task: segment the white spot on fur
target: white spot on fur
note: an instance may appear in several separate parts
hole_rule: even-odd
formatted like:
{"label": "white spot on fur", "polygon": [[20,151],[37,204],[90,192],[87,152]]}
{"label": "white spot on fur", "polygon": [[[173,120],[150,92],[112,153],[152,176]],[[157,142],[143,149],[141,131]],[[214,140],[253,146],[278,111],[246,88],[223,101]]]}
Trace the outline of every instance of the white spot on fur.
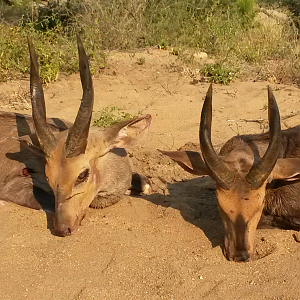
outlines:
{"label": "white spot on fur", "polygon": [[143,188],[143,194],[148,195],[152,193],[152,189],[150,183],[149,185],[148,183],[144,185]]}

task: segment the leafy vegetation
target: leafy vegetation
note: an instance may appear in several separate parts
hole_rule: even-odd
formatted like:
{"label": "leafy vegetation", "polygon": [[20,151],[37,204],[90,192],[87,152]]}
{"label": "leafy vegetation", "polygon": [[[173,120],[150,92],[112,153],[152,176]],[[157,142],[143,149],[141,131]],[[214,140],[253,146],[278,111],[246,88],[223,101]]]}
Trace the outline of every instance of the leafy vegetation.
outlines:
{"label": "leafy vegetation", "polygon": [[102,127],[104,128],[119,122],[122,121],[138,117],[134,116],[129,113],[121,111],[118,108],[114,107],[105,107],[99,112],[97,113],[93,113],[97,116],[93,122],[94,127],[95,126]]}
{"label": "leafy vegetation", "polygon": [[223,65],[220,61],[216,63],[212,64],[206,64],[202,70],[203,73],[205,77],[208,77],[208,81],[216,83],[227,84],[231,82],[237,72],[237,70],[232,70]]}
{"label": "leafy vegetation", "polygon": [[145,57],[141,57],[137,59],[137,63],[138,65],[142,65],[145,64],[145,60],[146,62]]}
{"label": "leafy vegetation", "polygon": [[[232,71],[225,68],[226,62],[235,61],[237,65],[252,64],[263,64],[267,60],[285,59],[291,62],[289,66],[293,67],[300,55],[299,35],[300,13],[299,1],[293,0],[155,0],[105,0],[101,1],[93,0],[44,1],[36,0],[5,0],[0,3],[0,35],[0,80],[4,81],[28,72],[28,56],[26,44],[27,34],[31,35],[38,52],[42,81],[46,83],[56,79],[60,71],[71,73],[78,70],[76,41],[75,34],[79,33],[82,37],[90,59],[92,72],[95,73],[105,66],[104,49],[128,50],[155,45],[162,49],[194,49],[194,51],[204,51],[220,62],[213,66],[203,68],[203,72],[215,74],[210,77],[219,82],[217,72],[223,78],[230,78]],[[287,18],[282,18],[265,11],[274,7]],[[291,71],[300,78],[297,68]],[[144,60],[140,59],[137,64],[145,64]]]}

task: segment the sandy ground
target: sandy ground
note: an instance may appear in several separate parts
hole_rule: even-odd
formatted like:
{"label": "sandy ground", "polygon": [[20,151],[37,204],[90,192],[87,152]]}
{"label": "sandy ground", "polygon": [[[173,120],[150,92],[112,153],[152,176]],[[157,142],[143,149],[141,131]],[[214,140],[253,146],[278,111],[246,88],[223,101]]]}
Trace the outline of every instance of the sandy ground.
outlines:
{"label": "sandy ground", "polygon": [[[13,205],[0,206],[0,299],[215,299],[300,299],[300,244],[292,237],[295,232],[273,229],[258,230],[256,240],[256,260],[248,263],[236,263],[227,261],[222,253],[223,229],[217,209],[214,184],[208,177],[198,178],[187,173],[167,158],[159,154],[156,149],[175,150],[189,142],[198,143],[198,131],[200,112],[208,83],[191,84],[193,72],[178,62],[176,57],[163,50],[150,49],[142,53],[130,54],[112,53],[109,58],[108,68],[94,78],[95,98],[94,116],[104,107],[115,106],[131,114],[150,113],[153,118],[150,130],[140,145],[130,150],[133,165],[151,179],[154,189],[153,195],[141,197],[125,197],[117,204],[101,210],[90,209],[78,232],[71,236],[63,238],[52,235],[49,229],[51,222],[45,213]],[[257,133],[267,130],[267,84],[272,87],[280,109],[283,129],[300,123],[299,107],[300,91],[297,87],[264,82],[256,82],[250,79],[246,82],[237,81],[227,86],[214,85],[212,139],[216,149],[234,134]],[[45,90],[48,117],[59,117],[73,121],[80,103],[81,91],[79,74],[67,77],[61,76],[57,82],[50,84]],[[2,110],[32,113],[25,110],[28,98],[29,82],[25,80],[0,84],[0,102]],[[136,64],[140,57],[146,58],[143,65]]]}

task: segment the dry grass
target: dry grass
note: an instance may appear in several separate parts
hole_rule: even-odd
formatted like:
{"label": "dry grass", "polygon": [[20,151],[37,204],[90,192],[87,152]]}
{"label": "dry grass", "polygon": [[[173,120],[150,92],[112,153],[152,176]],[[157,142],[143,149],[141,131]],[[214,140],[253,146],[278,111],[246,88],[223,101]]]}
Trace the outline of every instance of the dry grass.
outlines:
{"label": "dry grass", "polygon": [[[105,66],[105,58],[102,50],[109,49],[129,50],[137,48],[157,45],[165,49],[176,48],[175,52],[180,58],[185,59],[184,53],[187,48],[194,52],[204,51],[215,58],[219,65],[220,73],[215,74],[216,78],[221,77],[220,82],[228,82],[227,78],[222,77],[234,70],[241,70],[249,66],[262,65],[270,66],[269,61],[284,61],[282,67],[289,66],[289,76],[276,76],[276,68],[270,71],[277,79],[282,80],[286,77],[300,79],[298,60],[300,47],[298,30],[288,10],[284,8],[274,11],[260,8],[254,0],[221,1],[191,0],[121,0],[87,1],[72,0],[65,2],[49,2],[45,6],[34,5],[35,12],[27,7],[33,1],[17,1],[19,11],[24,4],[24,18],[16,25],[0,25],[1,40],[0,45],[0,80],[6,80],[28,72],[28,61],[26,45],[26,36],[29,32],[35,41],[40,61],[42,80],[46,83],[56,79],[60,70],[69,73],[77,71],[77,52],[74,34],[79,32],[83,39],[90,58],[92,72],[95,73]],[[201,68],[193,61],[195,68]]]}

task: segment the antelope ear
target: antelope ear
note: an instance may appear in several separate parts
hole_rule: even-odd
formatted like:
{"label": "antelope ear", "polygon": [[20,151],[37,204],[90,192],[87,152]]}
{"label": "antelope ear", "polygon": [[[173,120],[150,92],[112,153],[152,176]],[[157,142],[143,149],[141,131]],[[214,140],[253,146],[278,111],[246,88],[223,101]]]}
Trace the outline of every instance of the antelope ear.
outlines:
{"label": "antelope ear", "polygon": [[270,175],[268,180],[269,182],[275,179],[287,180],[288,181],[298,180],[300,177],[300,159],[298,158],[284,158],[282,159],[278,159],[273,170]]}
{"label": "antelope ear", "polygon": [[197,175],[209,175],[209,172],[199,152],[189,151],[167,151],[157,150],[159,151],[163,154],[167,156],[168,156],[175,161],[185,170],[192,174]]}
{"label": "antelope ear", "polygon": [[126,148],[130,147],[134,145],[144,136],[148,129],[151,123],[151,115],[148,114],[138,118],[120,122],[109,127],[105,129],[104,138],[104,143],[108,151],[113,148]]}

